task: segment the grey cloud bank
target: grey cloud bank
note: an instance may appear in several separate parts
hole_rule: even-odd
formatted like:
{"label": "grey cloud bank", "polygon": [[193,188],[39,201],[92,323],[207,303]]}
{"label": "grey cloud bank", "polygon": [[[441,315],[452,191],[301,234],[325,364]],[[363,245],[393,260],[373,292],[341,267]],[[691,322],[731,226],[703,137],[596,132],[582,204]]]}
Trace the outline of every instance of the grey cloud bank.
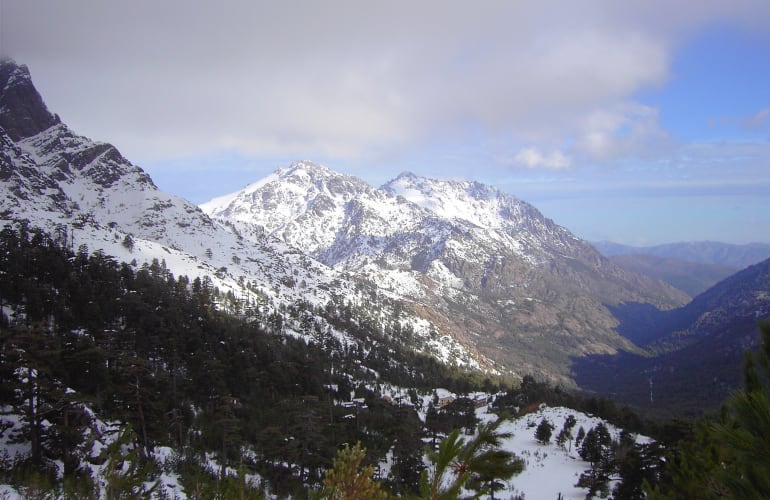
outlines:
{"label": "grey cloud bank", "polygon": [[[634,161],[675,161],[688,166],[688,159],[711,150],[705,163],[740,146],[735,144],[684,144],[661,125],[657,107],[637,100],[639,90],[663,88],[674,77],[670,68],[678,47],[696,32],[714,24],[731,25],[769,41],[770,3],[763,0],[702,1],[695,8],[690,1],[591,1],[381,2],[270,2],[236,1],[197,4],[178,0],[117,2],[90,1],[3,0],[0,6],[1,52],[29,66],[34,80],[52,110],[81,134],[114,143],[127,157],[149,169],[155,178],[174,180],[184,189],[182,160],[189,160],[188,171],[238,156],[241,166],[219,165],[221,172],[243,171],[243,185],[289,159],[310,158],[378,183],[405,169],[436,176],[463,176],[501,185],[505,176],[548,176],[590,168],[622,169]],[[756,127],[767,127],[766,105],[755,110]],[[744,167],[744,178],[761,175],[759,162]],[[755,143],[757,158],[770,156],[769,144]]]}

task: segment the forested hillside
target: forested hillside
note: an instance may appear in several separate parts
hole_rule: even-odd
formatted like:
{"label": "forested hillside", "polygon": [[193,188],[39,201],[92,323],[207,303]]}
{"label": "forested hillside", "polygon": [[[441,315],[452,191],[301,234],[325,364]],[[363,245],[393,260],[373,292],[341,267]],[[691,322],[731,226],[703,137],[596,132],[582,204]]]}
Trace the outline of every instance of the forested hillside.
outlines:
{"label": "forested hillside", "polygon": [[[0,230],[0,443],[0,483],[35,498],[219,498],[305,497],[310,489],[330,499],[345,477],[357,478],[385,496],[432,498],[431,483],[444,495],[511,489],[503,480],[520,471],[526,462],[536,468],[548,463],[537,447],[549,444],[554,427],[544,416],[536,429],[527,423],[539,443],[524,444],[525,460],[516,458],[517,450],[499,448],[500,443],[521,443],[499,429],[525,428],[504,422],[513,414],[566,415],[563,410],[541,413],[547,405],[574,408],[593,427],[582,436],[565,422],[553,450],[586,464],[586,471],[565,483],[591,495],[611,493],[617,498],[642,498],[696,487],[686,481],[703,475],[686,467],[691,459],[713,471],[716,463],[708,450],[719,453],[727,467],[697,492],[730,491],[734,479],[740,487],[763,488],[762,480],[754,478],[770,461],[757,454],[757,461],[746,462],[731,433],[736,429],[762,445],[762,419],[768,419],[766,380],[750,362],[746,369],[747,396],[736,396],[719,422],[693,426],[683,423],[652,425],[606,399],[588,398],[527,377],[515,387],[448,368],[434,359],[399,348],[362,321],[356,308],[330,303],[323,311],[301,306],[262,318],[259,311],[222,306],[234,301],[207,280],[173,276],[162,261],[140,266],[80,247],[76,252],[45,234],[21,224]],[[598,417],[632,431],[654,435],[660,444],[636,443],[628,432],[612,438]],[[361,334],[359,338],[340,340],[313,321],[314,316]],[[478,400],[468,397],[447,398],[440,386],[462,395],[477,389],[487,410],[477,413]],[[467,476],[440,464],[451,459],[470,468]],[[298,321],[305,326],[301,334],[285,325]],[[759,365],[766,371],[767,348]],[[497,391],[493,405],[486,397]]]}
{"label": "forested hillside", "polygon": [[64,464],[63,476],[83,480],[77,487],[88,489],[91,479],[78,475],[87,461],[105,460],[72,451],[82,448],[86,428],[93,424],[94,414],[129,424],[139,453],[146,459],[154,446],[167,445],[181,452],[183,481],[205,483],[206,453],[214,453],[221,466],[243,467],[264,480],[276,494],[285,495],[304,490],[304,483],[318,483],[324,470],[329,467],[340,443],[361,441],[373,463],[392,452],[394,490],[406,492],[415,488],[420,473],[421,425],[414,406],[393,404],[374,394],[381,383],[410,387],[411,399],[435,386],[467,391],[475,386],[432,358],[405,351],[372,333],[371,325],[359,324],[355,309],[330,303],[326,311],[312,311],[363,335],[361,341],[343,343],[319,328],[303,307],[285,311],[286,317],[304,321],[310,341],[284,334],[282,315],[258,319],[256,310],[233,315],[217,309],[227,299],[206,280],[172,276],[162,261],[136,267],[82,247],[74,252],[57,244],[48,236],[21,226],[0,231],[0,304],[3,310],[0,401],[5,415],[20,415],[22,424],[12,439],[30,444],[28,457],[8,457],[3,463],[5,478],[22,482],[41,473],[48,484],[56,481],[55,460]]}

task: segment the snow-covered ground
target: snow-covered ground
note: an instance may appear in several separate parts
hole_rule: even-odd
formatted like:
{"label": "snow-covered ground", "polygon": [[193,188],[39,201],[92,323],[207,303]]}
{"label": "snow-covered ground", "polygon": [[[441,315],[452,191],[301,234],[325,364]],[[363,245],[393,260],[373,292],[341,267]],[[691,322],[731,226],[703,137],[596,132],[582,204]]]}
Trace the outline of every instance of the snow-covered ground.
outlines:
{"label": "snow-covered ground", "polygon": [[[502,448],[514,453],[525,461],[525,471],[509,480],[504,489],[495,492],[495,497],[505,499],[521,494],[528,500],[556,499],[560,493],[564,500],[576,499],[586,499],[587,489],[575,486],[581,474],[591,468],[590,464],[580,458],[575,441],[575,437],[581,427],[587,432],[601,422],[605,423],[613,440],[618,440],[622,430],[600,418],[564,407],[550,407],[543,405],[536,411],[517,418],[504,421],[499,428],[499,432],[513,434],[502,442]],[[569,415],[574,416],[576,423],[573,429],[571,443],[566,443],[563,449],[554,442]],[[554,427],[550,444],[540,444],[535,437],[535,430],[543,418],[549,421]],[[405,389],[384,385],[380,387],[383,394],[403,404],[412,405]],[[476,416],[483,423],[497,420],[498,416],[490,411],[488,404],[476,409]],[[427,395],[420,398],[421,407],[417,409],[419,417],[424,421],[428,406],[434,395]],[[439,399],[459,397],[444,389],[437,389],[434,393]],[[461,395],[472,399],[487,398],[490,402],[493,398],[484,393]],[[639,443],[650,443],[649,437],[638,435],[635,440]],[[390,462],[380,464],[381,470],[390,470]]]}
{"label": "snow-covered ground", "polygon": [[[523,494],[526,499],[556,499],[560,495],[564,500],[586,498],[587,490],[576,486],[580,475],[590,468],[589,464],[580,458],[573,438],[562,448],[555,443],[555,438],[570,415],[574,416],[576,423],[571,434],[576,435],[581,427],[587,432],[604,420],[567,408],[542,406],[537,411],[500,423],[499,432],[512,434],[502,442],[502,448],[512,452],[525,461],[525,470],[507,482],[504,488],[495,492],[495,498],[508,498]],[[95,457],[104,454],[106,450],[118,437],[122,429],[118,422],[104,422],[85,407],[92,420],[86,432],[84,455]],[[160,467],[162,473],[157,479],[158,489],[171,498],[188,498],[179,482],[179,476],[165,466],[173,460],[175,452],[168,447],[157,447],[152,453]],[[30,454],[28,443],[14,444],[10,438],[20,423],[20,417],[7,408],[0,408],[3,420],[10,427],[0,434],[0,448],[11,458]],[[420,418],[424,421],[429,405],[434,399],[454,398],[458,396],[444,389],[437,389],[434,393],[419,395],[416,409]],[[382,383],[377,388],[383,396],[404,405],[414,405],[406,389]],[[540,444],[535,437],[535,429],[544,417],[554,426],[550,444]],[[0,485],[0,498],[10,500],[27,498],[25,491],[19,491],[8,485]],[[102,494],[106,485],[102,479],[106,465],[99,460],[100,465],[87,463],[93,478],[98,478]],[[489,405],[484,405],[476,409],[476,415],[480,422],[497,421],[497,415],[489,411]],[[393,456],[389,453],[379,469],[385,477],[391,469]],[[476,401],[491,401],[492,397],[484,392],[459,396],[468,397]],[[209,455],[206,463],[208,470],[219,471],[221,466]],[[621,430],[610,424],[606,424],[613,439],[618,439]],[[261,479],[255,475],[247,479],[254,484],[261,484]],[[637,442],[649,442],[649,438],[637,435]],[[162,494],[156,490],[150,498],[162,498]],[[236,477],[237,471],[228,469],[228,473]]]}
{"label": "snow-covered ground", "polygon": [[[496,498],[506,498],[523,492],[526,499],[556,499],[560,493],[565,500],[586,498],[587,490],[575,486],[581,474],[590,468],[589,463],[582,460],[578,454],[578,449],[574,444],[574,436],[571,443],[566,445],[566,451],[555,444],[555,437],[562,428],[568,415],[573,415],[577,422],[572,432],[575,436],[579,428],[583,427],[586,432],[604,420],[570,409],[561,407],[543,407],[537,411],[515,420],[503,422],[500,427],[500,432],[511,432],[513,436],[503,441],[503,448],[515,453],[525,461],[525,470],[510,481],[505,489],[495,493]],[[550,444],[539,444],[535,438],[535,431],[537,426],[544,417],[555,426]],[[494,420],[496,416],[482,408],[476,414],[484,421]],[[620,430],[610,424],[606,424],[613,439],[619,438]],[[641,442],[648,439],[640,436],[636,439]]]}
{"label": "snow-covered ground", "polygon": [[[99,492],[100,498],[107,498],[107,485],[106,476],[108,472],[110,447],[118,440],[125,429],[124,425],[116,421],[111,422],[100,420],[88,406],[82,406],[82,410],[90,417],[90,421],[83,433],[83,442],[73,452],[83,457],[82,464],[96,482]],[[0,434],[0,455],[7,464],[30,455],[31,449],[29,442],[25,441],[18,442],[14,439],[19,432],[22,425],[22,419],[11,407],[3,406],[0,410],[0,420],[3,424],[3,430]],[[174,452],[169,447],[158,447],[151,453],[161,467],[161,472],[154,482],[144,484],[148,491],[157,483],[154,492],[148,498],[173,498],[183,500],[187,498],[179,483],[179,477],[176,473],[165,470],[164,463]],[[22,500],[30,498],[43,498],[27,488],[16,488],[7,484],[0,484],[0,500]],[[51,463],[57,470],[58,479],[62,478],[64,466],[60,459]],[[128,469],[128,464],[124,462],[122,468],[124,474]],[[120,449],[126,453],[131,450],[131,446]],[[43,427],[50,425],[44,420]],[[44,496],[51,499],[59,497]]]}

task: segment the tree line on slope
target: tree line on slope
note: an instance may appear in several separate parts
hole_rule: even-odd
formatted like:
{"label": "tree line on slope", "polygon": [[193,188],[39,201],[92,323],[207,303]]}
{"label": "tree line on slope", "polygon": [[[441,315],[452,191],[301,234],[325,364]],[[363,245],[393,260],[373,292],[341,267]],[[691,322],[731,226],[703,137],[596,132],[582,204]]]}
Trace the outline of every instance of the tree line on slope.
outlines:
{"label": "tree line on slope", "polygon": [[[151,449],[163,444],[180,451],[179,463],[188,468],[204,462],[205,452],[214,452],[222,466],[239,465],[262,477],[276,494],[285,495],[304,490],[305,484],[319,484],[341,443],[359,441],[366,447],[368,462],[376,463],[392,451],[393,463],[389,485],[395,493],[417,492],[421,468],[422,425],[413,406],[385,402],[377,392],[377,385],[386,382],[412,388],[411,399],[418,402],[416,391],[441,386],[460,391],[480,387],[462,374],[426,356],[419,355],[390,340],[390,334],[371,327],[347,304],[331,304],[322,312],[307,304],[295,304],[266,318],[248,320],[220,311],[217,302],[229,299],[213,287],[209,279],[174,277],[162,261],[140,266],[120,263],[100,251],[90,253],[86,247],[71,251],[46,234],[20,225],[0,230],[0,342],[0,401],[6,414],[21,414],[21,427],[14,439],[29,443],[30,455],[5,461],[3,473],[6,480],[45,470],[50,482],[56,482],[55,460],[63,463],[64,477],[79,477],[88,458],[72,451],[84,447],[84,430],[93,422],[86,407],[103,417],[129,423],[141,460],[151,460]],[[295,321],[308,335],[302,338],[284,334],[287,321]],[[344,328],[351,340],[339,341],[324,324]],[[356,410],[342,404],[353,396],[363,401]],[[316,321],[314,314],[325,313],[326,322]]]}
{"label": "tree line on slope", "polygon": [[[187,491],[210,492],[203,497],[248,489],[245,482],[222,473],[226,466],[262,477],[273,493],[282,496],[304,492],[308,485],[320,485],[341,443],[362,442],[366,463],[375,465],[392,452],[391,476],[378,476],[393,495],[419,495],[424,468],[422,460],[423,437],[450,434],[452,428],[471,428],[463,404],[437,415],[434,407],[424,428],[412,405],[391,404],[381,398],[375,385],[392,379],[411,389],[409,398],[418,403],[417,392],[436,387],[497,389],[491,381],[471,381],[431,359],[416,355],[389,341],[388,333],[356,320],[357,312],[344,303],[328,305],[327,309],[346,313],[326,316],[328,322],[347,327],[354,341],[341,343],[317,322],[308,322],[309,340],[282,334],[281,323],[319,312],[302,303],[271,318],[247,321],[217,309],[218,301],[225,298],[207,280],[173,276],[161,261],[141,266],[118,263],[104,253],[65,249],[45,234],[21,225],[0,230],[0,394],[2,433],[11,414],[22,416],[14,440],[29,443],[29,455],[0,459],[0,480],[21,485],[42,474],[51,488],[61,488],[54,463],[62,463],[64,479],[79,498],[87,498],[94,479],[87,477],[84,461],[114,461],[109,455],[87,456],[84,430],[93,423],[90,408],[103,417],[127,422],[133,430],[129,434],[142,470],[159,470],[149,451],[160,444],[176,448],[175,466]],[[675,422],[651,428],[626,408],[618,408],[609,400],[582,397],[525,377],[522,383],[499,397],[494,406],[502,413],[544,403],[567,406],[603,417],[623,427],[657,436],[666,454],[635,456],[616,465],[612,479],[643,469],[651,472],[627,486],[645,484],[647,494],[670,499],[700,484],[705,497],[762,487],[769,460],[762,453],[767,440],[768,335],[765,327],[765,351],[760,361],[747,360],[746,390],[729,402],[718,421],[699,423]],[[587,488],[604,481],[601,457],[587,477],[581,479]],[[214,472],[203,465],[207,452],[215,454],[223,470]],[[354,395],[364,402],[356,410],[339,404]],[[376,381],[368,364],[376,362],[382,378]],[[759,448],[746,448],[747,443],[759,443]]]}

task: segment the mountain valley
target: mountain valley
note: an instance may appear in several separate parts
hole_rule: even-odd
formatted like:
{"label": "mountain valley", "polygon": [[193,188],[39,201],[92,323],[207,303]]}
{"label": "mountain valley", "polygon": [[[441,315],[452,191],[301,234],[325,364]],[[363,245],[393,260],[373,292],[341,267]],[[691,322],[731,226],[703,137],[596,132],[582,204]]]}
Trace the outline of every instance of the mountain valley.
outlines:
{"label": "mountain valley", "polygon": [[[615,428],[604,448],[612,459],[585,458],[567,425],[567,406],[580,407],[580,423],[599,430],[608,421],[634,432],[671,430],[635,416],[633,409],[650,418],[701,417],[741,388],[744,353],[760,346],[759,322],[770,317],[770,260],[756,260],[766,249],[761,244],[730,253],[718,244],[651,251],[652,256],[618,255],[632,250],[587,242],[543,215],[536,207],[494,187],[471,181],[428,178],[405,172],[379,187],[310,161],[295,162],[244,188],[198,205],[159,190],[149,175],[110,145],[78,135],[45,106],[26,67],[6,59],[0,62],[0,377],[1,484],[49,484],[67,498],[65,477],[99,498],[108,496],[107,483],[130,477],[138,481],[126,487],[136,496],[194,498],[193,489],[234,498],[248,490],[257,497],[294,497],[321,486],[342,443],[361,442],[380,479],[396,495],[416,494],[431,455],[423,451],[462,427],[469,445],[493,421],[528,437],[505,437],[506,447],[525,446],[532,467],[557,461],[563,474],[574,474],[553,487],[577,497],[597,488],[620,488],[629,475],[625,458],[647,453],[658,465],[633,465],[654,480],[667,450]],[[566,429],[559,445],[534,438],[536,419],[556,421]],[[138,478],[163,478],[164,487],[140,482]],[[14,499],[19,489],[2,487],[0,493]],[[686,428],[666,443],[671,446],[691,430]],[[135,469],[140,464],[156,467],[151,474]],[[539,475],[530,471],[524,484],[534,484]],[[519,494],[512,480],[501,491]],[[634,477],[639,493],[643,477]]]}

